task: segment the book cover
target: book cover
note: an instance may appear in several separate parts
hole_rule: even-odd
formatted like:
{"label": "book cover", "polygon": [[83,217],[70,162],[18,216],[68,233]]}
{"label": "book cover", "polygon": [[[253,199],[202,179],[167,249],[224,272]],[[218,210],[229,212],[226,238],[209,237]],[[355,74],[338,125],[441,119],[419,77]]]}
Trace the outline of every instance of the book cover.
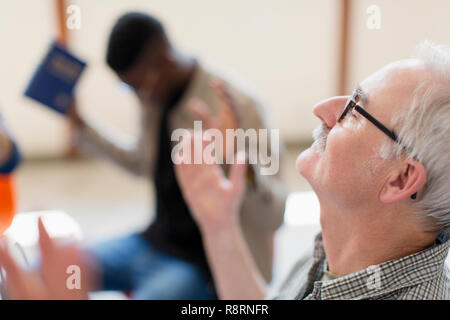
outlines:
{"label": "book cover", "polygon": [[36,70],[27,87],[24,94],[29,97],[41,103],[62,114],[66,114],[74,99],[74,89],[86,65],[86,63],[73,55],[66,49],[54,42],[52,43],[48,52]]}

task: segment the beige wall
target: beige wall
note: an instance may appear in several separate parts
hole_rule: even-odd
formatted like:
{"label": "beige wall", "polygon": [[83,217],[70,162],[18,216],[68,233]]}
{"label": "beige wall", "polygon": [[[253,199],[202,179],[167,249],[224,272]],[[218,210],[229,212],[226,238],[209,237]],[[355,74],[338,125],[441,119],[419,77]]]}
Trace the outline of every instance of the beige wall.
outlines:
{"label": "beige wall", "polygon": [[285,139],[310,139],[311,131],[316,124],[310,111],[313,103],[319,99],[333,94],[335,86],[335,54],[337,45],[335,33],[338,22],[336,15],[338,2],[334,0],[309,0],[305,1],[291,0],[274,1],[270,0],[236,0],[222,1],[200,0],[185,1],[173,0],[136,1],[112,0],[80,0],[71,2],[79,5],[83,14],[82,29],[72,32],[74,48],[92,63],[80,87],[80,97],[83,101],[84,110],[88,116],[100,116],[107,119],[111,124],[128,132],[132,132],[136,117],[135,108],[129,107],[136,102],[117,89],[116,79],[104,64],[104,56],[106,40],[114,20],[122,13],[128,10],[138,9],[154,14],[162,19],[174,43],[186,52],[212,62],[242,76],[256,86],[268,105],[276,127],[281,128],[281,133]]}
{"label": "beige wall", "polygon": [[[446,0],[371,0],[353,0],[351,41],[350,50],[350,57],[348,89],[351,90],[356,84],[367,76],[381,67],[393,61],[407,58],[411,56],[417,44],[426,39],[432,40],[436,42],[450,44],[450,21],[449,17],[450,7],[450,1]],[[369,30],[366,26],[367,15],[365,10],[371,5],[376,5],[380,8],[381,18],[381,28],[377,30]]]}
{"label": "beige wall", "polygon": [[[335,94],[336,88],[340,15],[338,0],[189,0],[71,0],[81,7],[82,29],[70,32],[71,46],[75,53],[87,60],[89,64],[78,89],[78,100],[86,116],[101,119],[125,134],[134,134],[137,130],[137,104],[131,93],[121,89],[116,78],[104,63],[105,45],[111,25],[120,14],[129,10],[143,10],[159,16],[165,24],[174,43],[190,54],[209,60],[242,76],[255,85],[266,100],[275,123],[285,140],[297,142],[311,140],[311,131],[318,123],[311,113],[314,103]],[[16,0],[1,2],[0,32],[2,44],[0,105],[4,115],[26,154],[30,156],[61,155],[67,147],[68,135],[67,123],[59,116],[22,97],[23,90],[32,72],[55,33],[53,0]],[[444,0],[352,0],[348,89],[369,74],[388,62],[409,56],[417,42],[426,38],[450,44],[450,23],[446,15],[450,10],[450,1]],[[366,27],[367,7],[374,4],[381,8],[381,30],[370,30]]]}
{"label": "beige wall", "polygon": [[23,92],[37,64],[46,51],[51,39],[54,35],[55,26],[53,12],[53,0],[30,1],[26,0],[15,0],[13,1],[0,1],[0,8],[1,15],[0,22],[1,55],[0,64],[0,109],[10,129],[27,155],[40,156],[52,156],[61,154],[66,149],[68,132],[66,123],[63,118],[46,109],[42,108],[32,101],[23,97]]}

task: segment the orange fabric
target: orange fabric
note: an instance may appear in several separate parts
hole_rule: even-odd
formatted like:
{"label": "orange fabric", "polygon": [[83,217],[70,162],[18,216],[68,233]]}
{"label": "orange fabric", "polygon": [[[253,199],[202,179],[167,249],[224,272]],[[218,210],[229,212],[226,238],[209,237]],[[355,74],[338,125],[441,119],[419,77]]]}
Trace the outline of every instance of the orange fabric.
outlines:
{"label": "orange fabric", "polygon": [[16,211],[15,186],[15,182],[12,175],[0,175],[0,235],[2,235],[5,230],[10,226],[13,220],[14,215]]}

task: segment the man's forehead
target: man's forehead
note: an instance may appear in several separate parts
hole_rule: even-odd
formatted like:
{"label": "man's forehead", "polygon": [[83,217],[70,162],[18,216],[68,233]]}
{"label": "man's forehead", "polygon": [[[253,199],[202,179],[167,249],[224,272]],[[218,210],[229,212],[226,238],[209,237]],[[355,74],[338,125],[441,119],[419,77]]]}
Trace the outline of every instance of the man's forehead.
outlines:
{"label": "man's forehead", "polygon": [[358,96],[359,97],[359,101],[361,102],[363,106],[367,106],[369,103],[369,98],[368,94],[359,83],[356,87],[355,92]]}
{"label": "man's forehead", "polygon": [[368,77],[364,81],[357,85],[356,89],[358,92],[362,106],[366,107],[380,108],[379,104],[388,104],[387,108],[392,108],[393,105],[406,103],[412,96],[412,94],[418,84],[426,78],[428,74],[423,66],[418,60],[409,59],[392,63],[379,70]]}

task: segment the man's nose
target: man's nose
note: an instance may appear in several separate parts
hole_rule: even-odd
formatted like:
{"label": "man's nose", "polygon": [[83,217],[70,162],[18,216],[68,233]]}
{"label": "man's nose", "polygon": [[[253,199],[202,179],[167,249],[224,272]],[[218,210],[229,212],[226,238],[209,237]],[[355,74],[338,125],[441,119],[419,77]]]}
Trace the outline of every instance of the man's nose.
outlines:
{"label": "man's nose", "polygon": [[314,115],[320,119],[330,128],[334,127],[337,122],[338,118],[342,113],[345,106],[346,101],[348,100],[348,96],[336,96],[338,97],[333,97],[325,100],[321,102],[314,106],[313,111]]}

